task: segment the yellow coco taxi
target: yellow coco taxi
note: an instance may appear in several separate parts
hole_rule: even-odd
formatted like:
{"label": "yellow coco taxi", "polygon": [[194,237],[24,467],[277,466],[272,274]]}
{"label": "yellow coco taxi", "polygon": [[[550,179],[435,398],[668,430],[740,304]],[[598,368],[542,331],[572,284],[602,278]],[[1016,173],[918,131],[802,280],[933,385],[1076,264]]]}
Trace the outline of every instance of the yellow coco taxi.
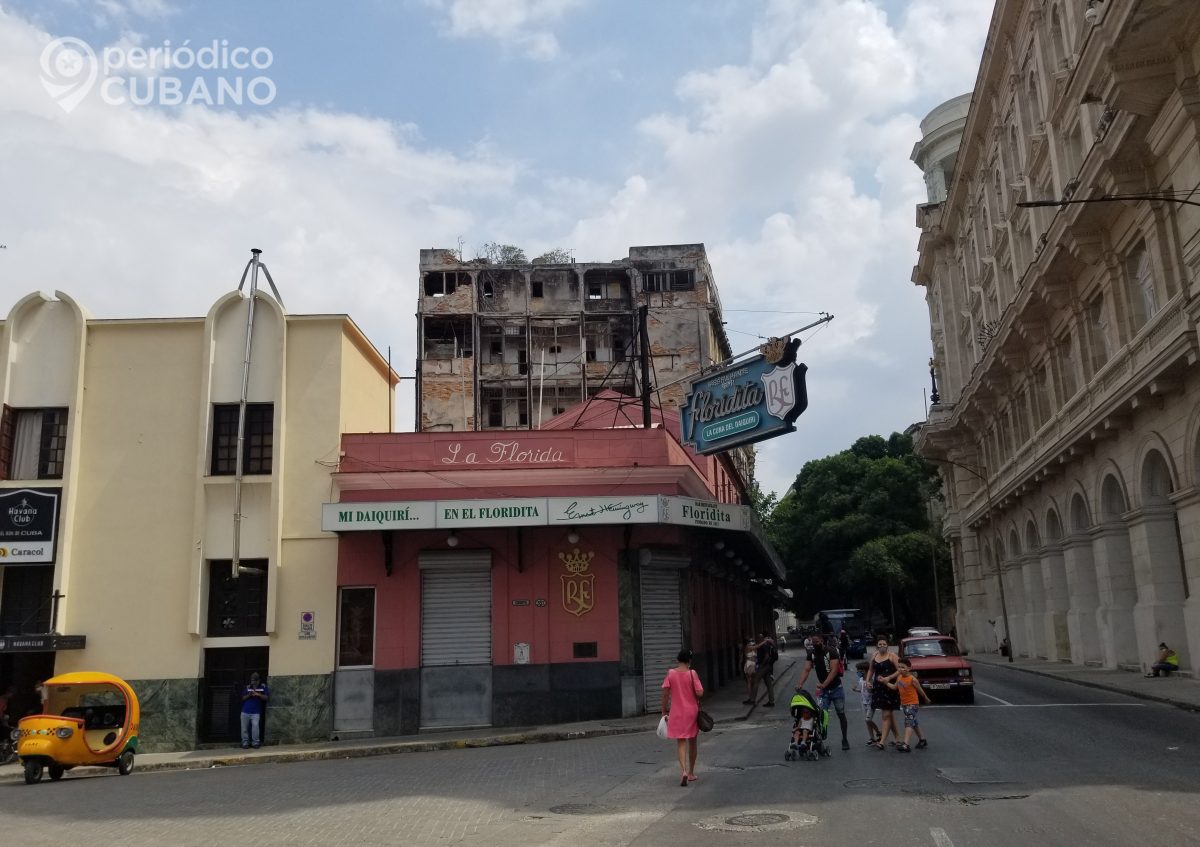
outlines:
{"label": "yellow coco taxi", "polygon": [[23,765],[25,782],[30,785],[39,782],[45,770],[52,780],[59,780],[67,770],[77,766],[101,766],[117,768],[120,774],[127,775],[133,770],[138,741],[140,714],[138,700],[132,688],[120,678],[105,673],[77,672],[53,677],[45,682],[46,700],[44,713],[20,720],[16,734],[18,755]]}

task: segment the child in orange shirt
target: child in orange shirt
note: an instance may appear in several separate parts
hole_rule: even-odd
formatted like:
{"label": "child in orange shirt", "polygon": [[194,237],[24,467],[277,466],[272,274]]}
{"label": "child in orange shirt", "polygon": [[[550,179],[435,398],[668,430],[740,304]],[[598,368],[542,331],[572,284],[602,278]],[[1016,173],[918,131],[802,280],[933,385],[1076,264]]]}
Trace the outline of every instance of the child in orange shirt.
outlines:
{"label": "child in orange shirt", "polygon": [[919,740],[917,748],[927,748],[927,742],[918,722],[918,701],[929,703],[930,699],[912,672],[911,663],[908,659],[899,659],[899,673],[894,682],[884,682],[888,687],[899,692],[902,712],[904,716],[905,733],[903,743],[897,745],[896,749],[901,752],[911,752],[910,740],[914,730]]}

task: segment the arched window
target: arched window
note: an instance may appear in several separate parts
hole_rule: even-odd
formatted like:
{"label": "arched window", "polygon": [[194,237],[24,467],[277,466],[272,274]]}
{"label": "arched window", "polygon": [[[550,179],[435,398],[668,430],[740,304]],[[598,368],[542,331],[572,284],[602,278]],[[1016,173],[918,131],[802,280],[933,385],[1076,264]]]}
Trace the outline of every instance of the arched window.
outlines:
{"label": "arched window", "polygon": [[1126,498],[1119,482],[1115,476],[1109,475],[1104,480],[1101,491],[1101,518],[1106,521],[1119,520],[1124,513],[1128,511]]}
{"label": "arched window", "polygon": [[1071,54],[1059,9],[1059,5],[1055,4],[1051,11],[1050,20],[1050,33],[1051,49],[1054,65],[1054,70],[1064,70],[1069,68],[1069,59]]}
{"label": "arched window", "polygon": [[1086,502],[1081,494],[1075,493],[1071,500],[1070,513],[1070,526],[1073,533],[1083,532],[1090,528],[1091,523]]}

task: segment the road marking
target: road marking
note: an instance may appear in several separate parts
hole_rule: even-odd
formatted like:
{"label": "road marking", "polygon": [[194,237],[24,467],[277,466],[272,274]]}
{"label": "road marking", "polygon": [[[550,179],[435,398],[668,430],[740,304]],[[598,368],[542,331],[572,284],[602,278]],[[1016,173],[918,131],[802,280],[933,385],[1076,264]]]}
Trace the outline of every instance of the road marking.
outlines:
{"label": "road marking", "polygon": [[945,831],[945,830],[939,827],[933,827],[930,831],[936,847],[954,847],[953,843]]}
{"label": "road marking", "polygon": [[976,689],[975,693],[996,701],[1006,706],[1013,706],[1014,704],[1008,701],[1003,699]]}
{"label": "road marking", "polygon": [[1002,701],[1003,706],[989,705],[981,705],[980,708],[998,708],[1002,707],[1025,708],[1068,707],[1142,707],[1155,704],[1137,703],[1048,703],[1026,704],[1015,704]]}

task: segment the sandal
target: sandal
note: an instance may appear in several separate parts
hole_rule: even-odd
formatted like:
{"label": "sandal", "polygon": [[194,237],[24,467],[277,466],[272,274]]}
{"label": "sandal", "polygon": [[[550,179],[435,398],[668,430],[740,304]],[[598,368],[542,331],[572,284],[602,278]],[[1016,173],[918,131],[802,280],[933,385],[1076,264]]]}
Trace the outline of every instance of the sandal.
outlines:
{"label": "sandal", "polygon": [[687,787],[689,781],[686,773],[681,775],[680,787]]}
{"label": "sandal", "polygon": [[687,777],[688,783],[693,782],[697,780],[699,778],[694,775],[688,775]]}
{"label": "sandal", "polygon": [[906,753],[911,752],[911,748],[907,743],[903,743],[896,745],[897,752],[904,752]]}

